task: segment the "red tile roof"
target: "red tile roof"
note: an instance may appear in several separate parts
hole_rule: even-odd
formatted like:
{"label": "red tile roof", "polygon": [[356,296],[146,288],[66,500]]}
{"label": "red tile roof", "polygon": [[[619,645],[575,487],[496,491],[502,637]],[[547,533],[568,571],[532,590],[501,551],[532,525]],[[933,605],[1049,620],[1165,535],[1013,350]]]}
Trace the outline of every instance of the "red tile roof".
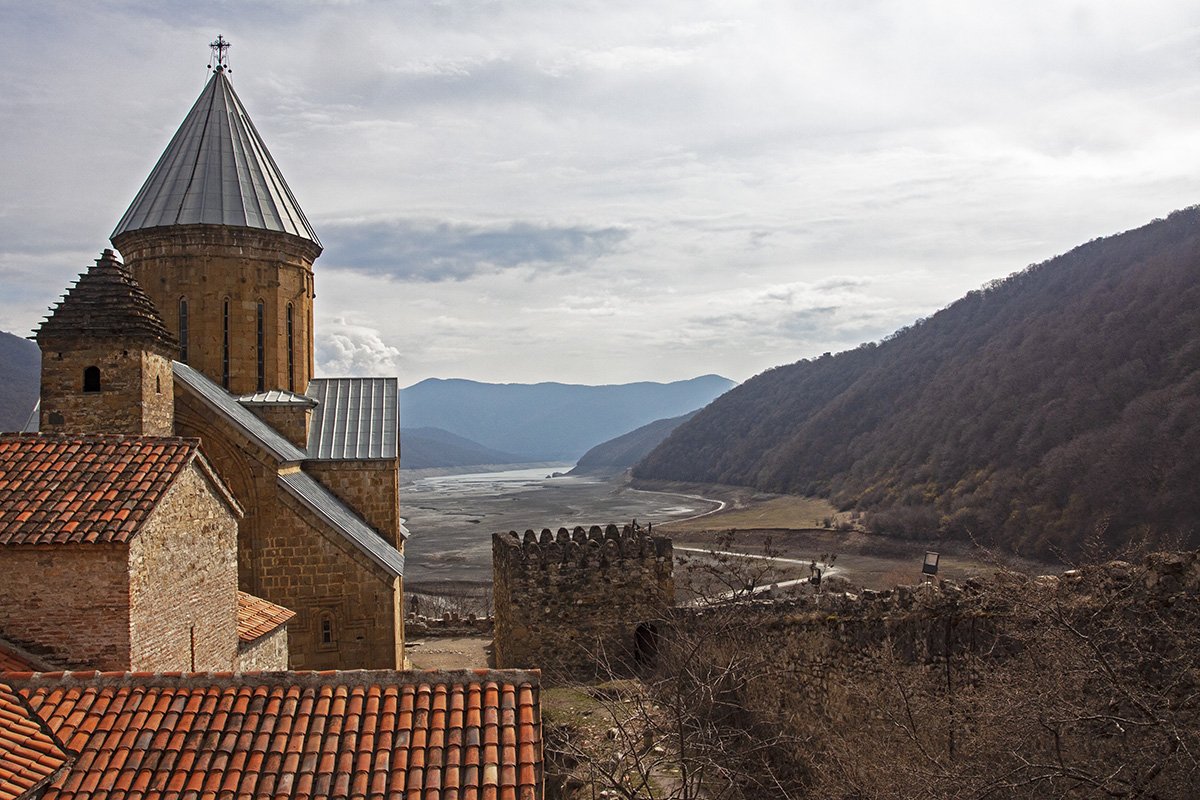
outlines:
{"label": "red tile roof", "polygon": [[238,635],[241,642],[250,642],[275,630],[289,621],[295,615],[293,611],[239,590],[238,595]]}
{"label": "red tile roof", "polygon": [[353,798],[376,800],[534,800],[541,797],[543,763],[537,671],[479,671],[443,672],[372,671],[171,675],[72,673],[0,674],[67,748],[81,754],[68,771],[48,787],[42,800],[215,800]]}
{"label": "red tile roof", "polygon": [[21,698],[7,686],[0,684],[0,800],[17,800],[32,797],[35,792],[57,775],[72,757],[50,733],[41,718],[34,714]]}
{"label": "red tile roof", "polygon": [[0,672],[9,671],[45,671],[58,668],[45,660],[4,639],[0,638]]}
{"label": "red tile roof", "polygon": [[0,435],[0,544],[126,543],[181,472],[198,454],[199,442],[193,439],[146,437],[35,435]]}

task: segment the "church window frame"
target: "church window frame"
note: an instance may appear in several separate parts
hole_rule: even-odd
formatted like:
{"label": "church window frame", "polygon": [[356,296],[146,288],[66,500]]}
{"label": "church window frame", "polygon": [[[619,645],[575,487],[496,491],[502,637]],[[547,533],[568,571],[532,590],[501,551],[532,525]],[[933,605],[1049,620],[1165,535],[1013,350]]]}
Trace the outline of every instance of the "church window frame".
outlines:
{"label": "church window frame", "polygon": [[289,302],[286,309],[286,337],[287,359],[287,373],[288,391],[295,392],[294,357],[294,308],[293,304]]}
{"label": "church window frame", "polygon": [[178,310],[179,324],[180,363],[188,364],[189,346],[189,314],[188,301],[186,297],[179,298],[179,306]]}
{"label": "church window frame", "polygon": [[256,301],[256,326],[255,330],[256,364],[256,391],[261,392],[265,390],[265,303],[261,298]]}
{"label": "church window frame", "polygon": [[331,612],[326,611],[319,614],[317,636],[318,646],[322,649],[336,649],[337,645],[336,628],[334,616]]}
{"label": "church window frame", "polygon": [[228,391],[230,387],[230,338],[231,316],[231,300],[227,297],[223,299],[222,350],[222,386]]}
{"label": "church window frame", "polygon": [[82,391],[85,393],[97,393],[101,392],[101,373],[98,366],[92,365],[84,369],[83,374]]}

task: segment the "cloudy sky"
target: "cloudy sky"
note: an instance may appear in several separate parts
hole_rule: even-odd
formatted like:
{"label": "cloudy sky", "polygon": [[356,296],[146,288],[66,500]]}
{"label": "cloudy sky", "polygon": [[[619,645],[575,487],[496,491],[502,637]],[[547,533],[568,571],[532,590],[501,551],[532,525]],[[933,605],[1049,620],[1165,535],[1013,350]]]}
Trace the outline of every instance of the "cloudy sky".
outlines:
{"label": "cloudy sky", "polygon": [[317,269],[318,363],[323,374],[399,374],[403,386],[431,376],[507,382],[621,383],[718,373],[739,381],[773,366],[878,339],[985,283],[1094,238],[1137,226],[1200,200],[1200,4],[1190,1],[790,0],[786,2],[487,0],[341,2],[73,2],[0,0],[5,45],[0,54],[0,329],[26,335],[72,279],[93,260],[207,80],[208,43],[220,33],[231,41],[232,81],[326,248]]}

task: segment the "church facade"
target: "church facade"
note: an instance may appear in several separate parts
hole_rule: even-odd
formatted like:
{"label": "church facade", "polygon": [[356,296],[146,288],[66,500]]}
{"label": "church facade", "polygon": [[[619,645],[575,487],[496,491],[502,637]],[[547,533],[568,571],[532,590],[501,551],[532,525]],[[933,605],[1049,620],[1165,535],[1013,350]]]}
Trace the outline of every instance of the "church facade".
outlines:
{"label": "church facade", "polygon": [[56,310],[36,334],[44,360],[39,430],[70,435],[115,434],[198,437],[206,458],[243,512],[237,524],[237,582],[240,590],[296,612],[288,626],[289,664],[293,669],[403,668],[403,527],[398,504],[399,434],[398,386],[396,378],[313,378],[313,299],[315,295],[313,264],[322,247],[231,85],[222,56],[212,77],[111,236],[125,263],[108,250],[71,291],[87,293],[118,272],[128,276],[148,297],[145,327],[153,333],[134,342],[96,338]]}

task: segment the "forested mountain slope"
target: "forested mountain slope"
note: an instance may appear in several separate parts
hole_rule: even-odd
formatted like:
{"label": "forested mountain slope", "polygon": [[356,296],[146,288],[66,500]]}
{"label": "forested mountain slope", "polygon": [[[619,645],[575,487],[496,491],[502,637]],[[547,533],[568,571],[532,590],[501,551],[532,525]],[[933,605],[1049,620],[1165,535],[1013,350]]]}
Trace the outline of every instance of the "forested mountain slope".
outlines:
{"label": "forested mountain slope", "polygon": [[657,420],[620,436],[597,445],[580,457],[576,465],[568,474],[573,475],[596,473],[617,474],[631,467],[643,458],[680,425],[695,416],[698,410],[681,416]]}
{"label": "forested mountain slope", "polygon": [[1099,532],[1113,545],[1133,538],[1199,544],[1200,501],[1200,209],[1190,208],[1126,233],[1094,241],[971,293],[938,313],[875,344],[770,370],[725,394],[680,428],[634,468],[636,477],[752,485],[762,490],[828,496],[841,507],[870,510],[869,522],[877,531],[906,535],[972,535],[1032,556],[1076,551],[1088,534]]}

